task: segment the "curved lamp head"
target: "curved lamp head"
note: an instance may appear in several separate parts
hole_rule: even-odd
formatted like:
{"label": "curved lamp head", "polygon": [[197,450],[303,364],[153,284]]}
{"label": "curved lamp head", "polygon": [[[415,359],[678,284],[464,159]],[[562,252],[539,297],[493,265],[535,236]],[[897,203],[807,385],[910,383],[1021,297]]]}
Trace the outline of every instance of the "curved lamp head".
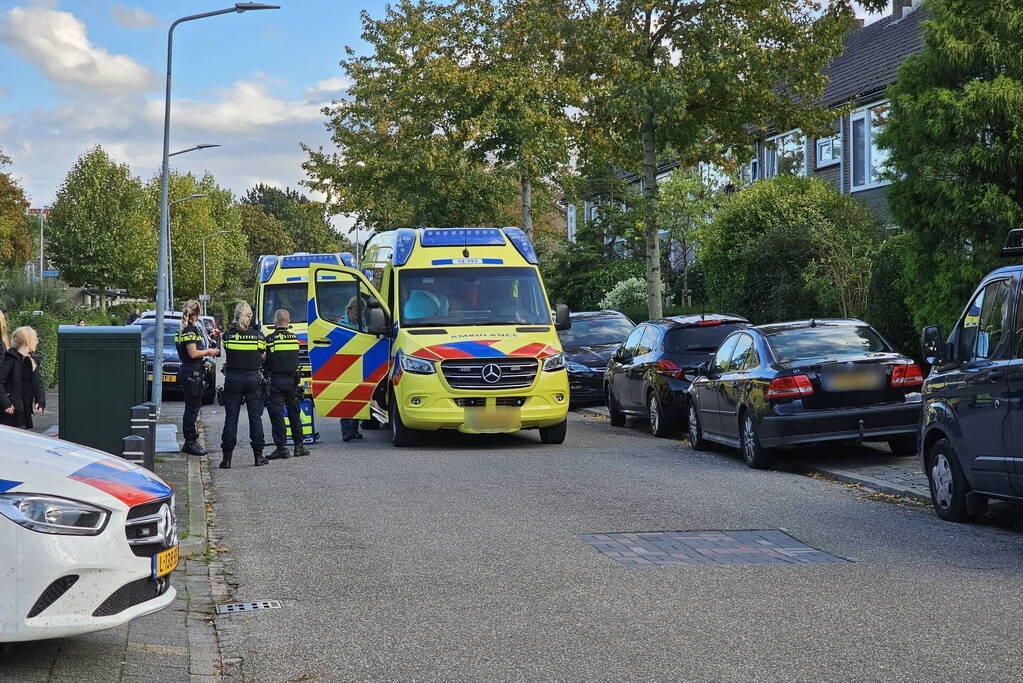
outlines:
{"label": "curved lamp head", "polygon": [[260,10],[279,9],[281,6],[252,2],[240,2],[235,4],[235,10],[240,13],[251,10]]}

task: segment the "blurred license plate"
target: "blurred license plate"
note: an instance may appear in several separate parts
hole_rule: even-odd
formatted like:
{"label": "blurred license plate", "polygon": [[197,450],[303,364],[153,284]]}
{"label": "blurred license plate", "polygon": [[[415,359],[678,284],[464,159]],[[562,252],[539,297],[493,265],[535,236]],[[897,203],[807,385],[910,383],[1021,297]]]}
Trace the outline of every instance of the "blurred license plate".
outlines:
{"label": "blurred license plate", "polygon": [[876,390],[883,387],[884,377],[882,373],[876,370],[856,370],[841,372],[829,373],[823,376],[824,388],[828,391],[853,391]]}
{"label": "blurred license plate", "polygon": [[175,546],[159,553],[153,557],[153,568],[152,572],[153,578],[158,578],[166,575],[170,573],[177,567],[179,560],[179,545]]}
{"label": "blurred license plate", "polygon": [[[176,379],[176,375],[170,374],[163,374],[162,377],[162,381],[165,382],[175,383],[177,378]],[[147,374],[148,381],[152,382],[154,378],[153,374]]]}
{"label": "blurred license plate", "polygon": [[516,407],[499,406],[495,408],[466,408],[464,420],[466,427],[473,431],[488,433],[494,432],[517,431],[521,425],[520,409]]}

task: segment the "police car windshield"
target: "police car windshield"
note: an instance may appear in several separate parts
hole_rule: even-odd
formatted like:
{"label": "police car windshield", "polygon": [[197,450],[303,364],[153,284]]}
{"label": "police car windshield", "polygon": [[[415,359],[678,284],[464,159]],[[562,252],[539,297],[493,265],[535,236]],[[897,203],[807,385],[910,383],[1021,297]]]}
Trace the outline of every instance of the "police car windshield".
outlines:
{"label": "police car windshield", "polygon": [[[155,345],[155,322],[151,321],[138,325],[141,329],[141,345],[151,347]],[[172,346],[175,344],[175,338],[179,328],[179,322],[174,320],[165,321],[164,342],[165,347]]]}
{"label": "police car windshield", "polygon": [[265,286],[263,294],[264,298],[262,316],[263,324],[272,324],[276,310],[284,308],[289,311],[292,323],[307,323],[307,300],[308,292],[307,283],[301,282]]}
{"label": "police car windshield", "polygon": [[399,284],[401,323],[403,327],[456,326],[499,324],[551,324],[550,308],[543,293],[536,270],[528,267],[497,267],[461,268],[412,269],[399,271]]}

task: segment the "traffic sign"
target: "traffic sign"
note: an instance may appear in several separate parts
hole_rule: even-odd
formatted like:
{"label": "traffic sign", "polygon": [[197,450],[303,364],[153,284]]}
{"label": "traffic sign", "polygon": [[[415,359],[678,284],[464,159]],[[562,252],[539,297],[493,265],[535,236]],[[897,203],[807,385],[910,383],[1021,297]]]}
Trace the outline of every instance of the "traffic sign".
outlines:
{"label": "traffic sign", "polygon": [[59,277],[60,274],[59,271],[53,270],[44,270],[43,272],[43,276],[48,277]]}

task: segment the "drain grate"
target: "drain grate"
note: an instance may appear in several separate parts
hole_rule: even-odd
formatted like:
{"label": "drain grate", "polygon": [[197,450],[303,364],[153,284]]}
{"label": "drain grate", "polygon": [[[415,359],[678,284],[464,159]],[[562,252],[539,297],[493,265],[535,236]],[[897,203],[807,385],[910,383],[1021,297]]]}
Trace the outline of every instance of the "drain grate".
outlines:
{"label": "drain grate", "polygon": [[850,561],[807,546],[781,530],[751,530],[747,531],[686,531],[619,533],[585,535],[580,538],[603,554],[626,566],[639,567],[704,564],[710,565],[789,564],[820,563],[846,563]]}
{"label": "drain grate", "polygon": [[277,600],[266,600],[262,601],[230,603],[217,604],[216,608],[217,614],[232,614],[269,609],[277,609],[282,608],[281,602]]}

